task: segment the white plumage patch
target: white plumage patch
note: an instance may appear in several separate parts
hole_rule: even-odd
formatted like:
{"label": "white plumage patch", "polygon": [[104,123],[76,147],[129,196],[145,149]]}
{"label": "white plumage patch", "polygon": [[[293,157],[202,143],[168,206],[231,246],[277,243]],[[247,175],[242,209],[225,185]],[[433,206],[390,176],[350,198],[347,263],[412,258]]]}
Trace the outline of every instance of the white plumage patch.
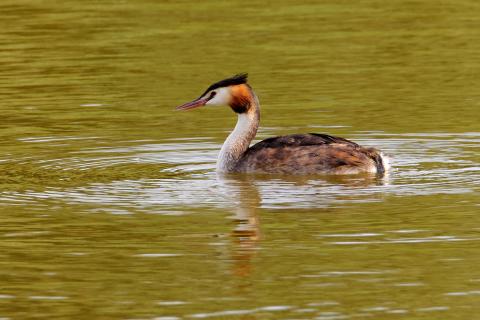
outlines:
{"label": "white plumage patch", "polygon": [[207,96],[207,97],[213,93],[211,92],[215,92],[215,96],[206,103],[206,105],[217,106],[225,106],[229,105],[231,99],[231,95],[230,88],[228,87],[224,87],[222,88],[218,88],[208,92],[204,95]]}

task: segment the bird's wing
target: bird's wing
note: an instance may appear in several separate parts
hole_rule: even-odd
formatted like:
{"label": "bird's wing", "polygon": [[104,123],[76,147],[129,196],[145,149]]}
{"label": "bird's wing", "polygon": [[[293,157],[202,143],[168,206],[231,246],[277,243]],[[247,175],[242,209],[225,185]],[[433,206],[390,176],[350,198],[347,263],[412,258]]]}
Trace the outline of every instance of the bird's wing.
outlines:
{"label": "bird's wing", "polygon": [[263,140],[254,145],[247,150],[247,153],[251,152],[255,152],[261,149],[266,148],[296,147],[305,146],[309,146],[334,144],[340,144],[347,145],[353,147],[359,147],[359,145],[353,142],[343,138],[331,136],[326,134],[321,134],[311,133],[309,134],[298,134],[274,137]]}

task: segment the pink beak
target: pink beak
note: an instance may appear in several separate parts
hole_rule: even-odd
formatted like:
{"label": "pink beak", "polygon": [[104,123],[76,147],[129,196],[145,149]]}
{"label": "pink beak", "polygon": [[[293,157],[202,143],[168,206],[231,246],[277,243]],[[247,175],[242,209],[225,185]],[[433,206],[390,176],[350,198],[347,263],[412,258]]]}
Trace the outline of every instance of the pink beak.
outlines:
{"label": "pink beak", "polygon": [[205,105],[208,101],[209,100],[205,98],[203,99],[200,99],[200,98],[184,104],[177,107],[176,106],[176,110],[181,111],[189,110],[192,109],[200,107]]}

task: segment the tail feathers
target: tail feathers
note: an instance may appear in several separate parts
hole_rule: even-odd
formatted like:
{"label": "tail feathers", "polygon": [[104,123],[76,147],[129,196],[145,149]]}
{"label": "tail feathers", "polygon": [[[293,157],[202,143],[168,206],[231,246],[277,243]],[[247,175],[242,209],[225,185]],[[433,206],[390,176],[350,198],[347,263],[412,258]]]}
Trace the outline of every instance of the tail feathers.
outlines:
{"label": "tail feathers", "polygon": [[376,173],[379,174],[384,174],[385,172],[385,168],[384,166],[382,157],[380,153],[379,153],[375,156],[374,160],[376,165]]}
{"label": "tail feathers", "polygon": [[377,173],[379,174],[383,174],[388,171],[390,170],[390,163],[389,158],[382,153],[383,152],[378,152],[375,156],[374,160],[376,165]]}
{"label": "tail feathers", "polygon": [[363,150],[369,158],[373,160],[375,167],[372,167],[372,172],[379,174],[383,174],[388,171],[389,171],[390,167],[389,158],[386,156],[380,151],[375,148],[368,148]]}

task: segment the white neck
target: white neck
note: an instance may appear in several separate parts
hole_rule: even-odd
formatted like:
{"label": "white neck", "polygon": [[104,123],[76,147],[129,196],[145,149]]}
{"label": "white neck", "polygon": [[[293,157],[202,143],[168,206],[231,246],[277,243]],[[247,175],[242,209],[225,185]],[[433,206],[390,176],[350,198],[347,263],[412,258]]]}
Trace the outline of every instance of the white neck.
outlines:
{"label": "white neck", "polygon": [[251,102],[250,107],[247,112],[238,114],[238,118],[237,123],[234,129],[226,139],[220,151],[217,162],[217,171],[222,172],[234,172],[237,164],[255,136],[259,125],[260,117],[260,113],[258,100],[255,95],[253,101]]}

